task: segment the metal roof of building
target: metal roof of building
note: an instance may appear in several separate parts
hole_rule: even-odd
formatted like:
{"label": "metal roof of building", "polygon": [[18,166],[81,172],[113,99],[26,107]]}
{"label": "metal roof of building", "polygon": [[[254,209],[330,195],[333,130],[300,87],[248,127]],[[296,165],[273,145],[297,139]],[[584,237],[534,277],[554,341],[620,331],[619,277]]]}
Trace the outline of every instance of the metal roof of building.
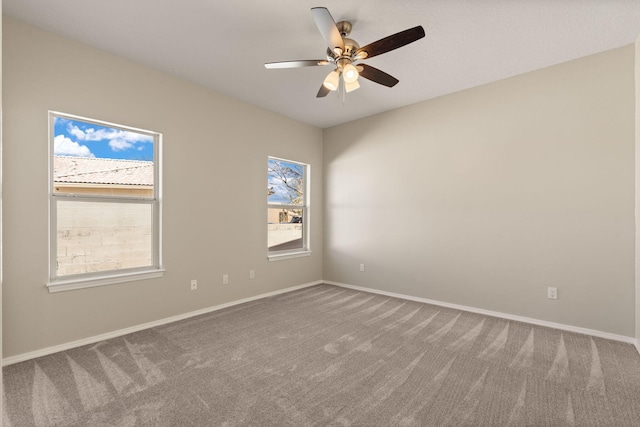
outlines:
{"label": "metal roof of building", "polygon": [[154,166],[152,161],[145,161],[64,156],[54,156],[53,161],[55,183],[74,183],[149,186],[154,186]]}

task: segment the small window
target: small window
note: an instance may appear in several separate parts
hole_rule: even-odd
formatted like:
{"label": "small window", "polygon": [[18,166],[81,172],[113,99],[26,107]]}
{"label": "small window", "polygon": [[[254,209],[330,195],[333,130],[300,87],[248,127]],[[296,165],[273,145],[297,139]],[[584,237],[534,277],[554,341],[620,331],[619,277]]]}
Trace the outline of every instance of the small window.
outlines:
{"label": "small window", "polygon": [[50,266],[50,281],[48,285],[51,291],[64,290],[161,276],[160,223],[160,152],[161,134],[59,113],[51,112],[50,117]]}
{"label": "small window", "polygon": [[309,255],[308,237],[309,225],[308,200],[308,175],[309,165],[287,160],[269,157],[268,162],[268,204],[267,208],[268,252],[270,260],[294,256]]}

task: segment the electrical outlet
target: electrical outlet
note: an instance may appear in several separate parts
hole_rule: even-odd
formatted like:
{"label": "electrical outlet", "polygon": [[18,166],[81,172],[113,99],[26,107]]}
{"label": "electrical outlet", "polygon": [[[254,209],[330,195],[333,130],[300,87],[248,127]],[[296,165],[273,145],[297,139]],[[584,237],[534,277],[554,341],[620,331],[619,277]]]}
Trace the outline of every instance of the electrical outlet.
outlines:
{"label": "electrical outlet", "polygon": [[360,265],[359,271],[360,269],[360,272],[365,272],[365,265],[366,264],[362,263]]}
{"label": "electrical outlet", "polygon": [[195,280],[191,280],[191,290],[194,291],[192,290],[197,290],[197,280],[193,279]]}
{"label": "electrical outlet", "polygon": [[223,274],[222,279],[222,284],[225,285],[229,284],[229,275],[227,274]]}
{"label": "electrical outlet", "polygon": [[251,279],[255,279],[255,270],[251,269],[249,272],[249,278]]}
{"label": "electrical outlet", "polygon": [[547,296],[549,299],[557,299],[558,295],[558,291],[556,287],[548,287],[548,291]]}

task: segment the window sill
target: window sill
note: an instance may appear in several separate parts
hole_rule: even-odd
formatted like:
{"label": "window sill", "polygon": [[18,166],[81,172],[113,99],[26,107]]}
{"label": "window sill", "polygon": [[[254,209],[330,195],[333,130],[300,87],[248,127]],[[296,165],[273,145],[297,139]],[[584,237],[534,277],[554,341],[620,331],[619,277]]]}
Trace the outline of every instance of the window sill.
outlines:
{"label": "window sill", "polygon": [[157,278],[163,277],[165,269],[148,270],[132,272],[81,278],[65,279],[55,280],[47,283],[46,285],[50,293],[80,289],[135,281]]}
{"label": "window sill", "polygon": [[292,252],[273,254],[269,254],[268,257],[269,262],[297,258],[302,257],[306,257],[311,255],[311,251],[300,251],[298,252]]}

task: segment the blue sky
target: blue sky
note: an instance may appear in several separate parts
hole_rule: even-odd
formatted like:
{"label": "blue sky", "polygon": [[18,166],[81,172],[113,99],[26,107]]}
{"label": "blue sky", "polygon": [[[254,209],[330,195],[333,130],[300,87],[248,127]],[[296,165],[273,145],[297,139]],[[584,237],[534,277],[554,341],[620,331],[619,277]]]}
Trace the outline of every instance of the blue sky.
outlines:
{"label": "blue sky", "polygon": [[54,155],[88,157],[153,161],[153,137],[143,134],[60,117],[54,117]]}

